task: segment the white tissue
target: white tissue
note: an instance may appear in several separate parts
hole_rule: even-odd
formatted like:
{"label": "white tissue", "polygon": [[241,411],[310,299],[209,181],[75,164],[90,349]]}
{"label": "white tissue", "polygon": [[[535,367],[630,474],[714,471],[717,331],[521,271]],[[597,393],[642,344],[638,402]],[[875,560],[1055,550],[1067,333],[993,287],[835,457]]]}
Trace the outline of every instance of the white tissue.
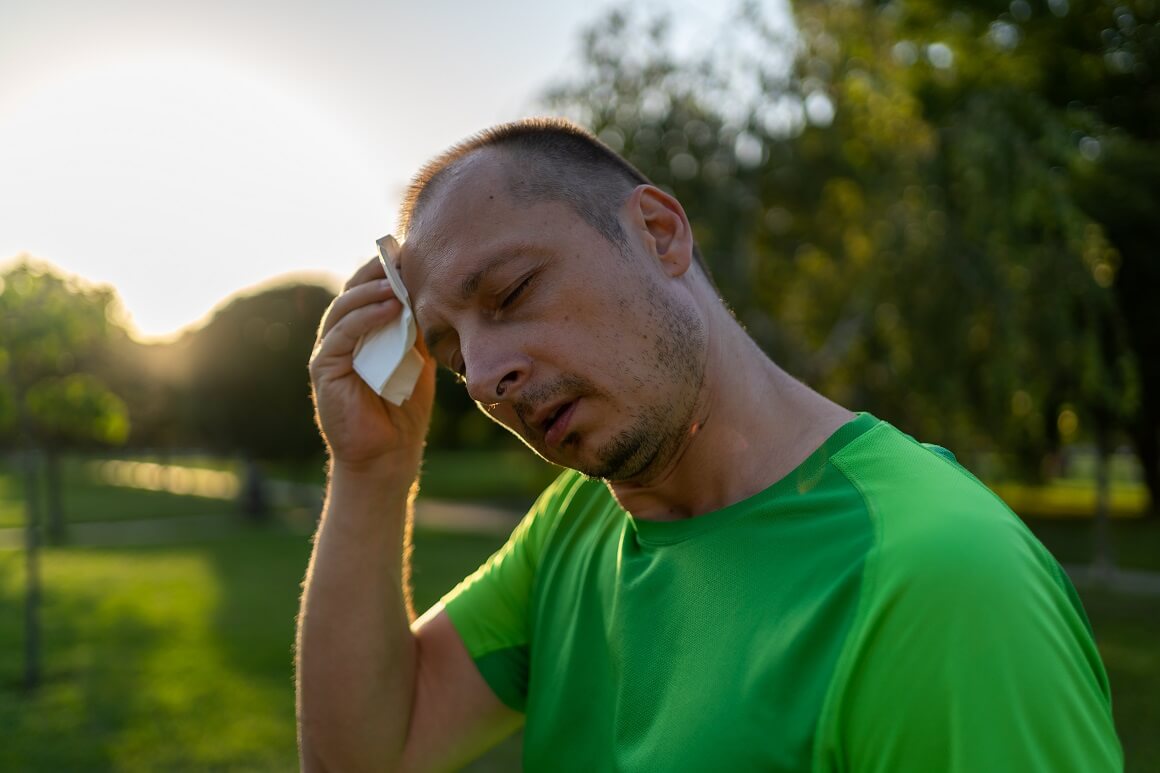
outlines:
{"label": "white tissue", "polygon": [[400,316],[390,324],[363,337],[358,343],[354,352],[353,368],[373,390],[389,402],[399,405],[411,395],[423,366],[423,358],[415,347],[417,329],[412,312],[408,294],[395,266],[400,246],[390,234],[378,240],[379,258],[396,296],[403,306]]}

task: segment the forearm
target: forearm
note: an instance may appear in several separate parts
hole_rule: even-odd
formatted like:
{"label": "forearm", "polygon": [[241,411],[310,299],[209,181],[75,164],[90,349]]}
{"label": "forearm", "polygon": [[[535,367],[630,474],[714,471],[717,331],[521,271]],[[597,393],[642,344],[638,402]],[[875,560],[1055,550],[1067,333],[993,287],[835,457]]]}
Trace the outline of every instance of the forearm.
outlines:
{"label": "forearm", "polygon": [[407,525],[409,518],[408,487],[379,476],[352,473],[334,469],[306,580],[298,628],[297,669],[299,737],[304,770],[388,769],[404,748],[413,699],[416,658],[415,641],[411,633],[406,577]]}

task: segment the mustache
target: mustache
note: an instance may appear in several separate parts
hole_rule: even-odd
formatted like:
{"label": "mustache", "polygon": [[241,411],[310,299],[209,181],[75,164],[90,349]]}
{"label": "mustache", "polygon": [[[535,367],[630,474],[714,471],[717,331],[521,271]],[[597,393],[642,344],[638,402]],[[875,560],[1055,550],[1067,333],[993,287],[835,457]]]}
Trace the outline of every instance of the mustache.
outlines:
{"label": "mustache", "polygon": [[560,376],[547,383],[539,384],[523,390],[512,404],[512,408],[525,428],[532,431],[531,419],[546,405],[569,396],[574,398],[583,394],[590,394],[596,391],[594,385],[586,379],[579,376],[569,374]]}

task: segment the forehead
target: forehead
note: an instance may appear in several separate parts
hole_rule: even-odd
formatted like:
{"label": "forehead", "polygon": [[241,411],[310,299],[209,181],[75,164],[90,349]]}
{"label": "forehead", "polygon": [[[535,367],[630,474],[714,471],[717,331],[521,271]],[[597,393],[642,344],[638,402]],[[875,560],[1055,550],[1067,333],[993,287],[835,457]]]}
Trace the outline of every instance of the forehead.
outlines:
{"label": "forehead", "polygon": [[489,148],[478,151],[459,161],[439,176],[413,216],[401,257],[401,273],[417,310],[425,306],[437,308],[454,301],[462,286],[486,267],[496,268],[497,259],[534,253],[575,225],[576,215],[565,205],[552,201],[530,204],[513,200],[506,165],[508,161],[499,151]]}

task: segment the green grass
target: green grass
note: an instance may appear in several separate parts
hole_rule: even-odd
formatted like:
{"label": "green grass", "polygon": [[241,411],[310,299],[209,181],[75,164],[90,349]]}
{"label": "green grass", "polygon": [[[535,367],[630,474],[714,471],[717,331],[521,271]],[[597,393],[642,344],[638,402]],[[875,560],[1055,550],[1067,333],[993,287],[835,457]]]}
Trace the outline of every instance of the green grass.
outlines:
{"label": "green grass", "polygon": [[[298,541],[264,539],[167,549],[51,550],[44,553],[44,685],[31,697],[15,690],[20,668],[14,652],[6,651],[0,669],[6,689],[0,701],[0,722],[13,731],[0,751],[0,768],[18,770],[189,770],[231,766],[262,770],[287,769],[287,748],[293,746],[293,708],[286,704],[288,641],[293,594],[279,593],[276,585],[300,572],[305,553]],[[265,603],[253,604],[252,589],[236,581],[246,572],[259,568],[267,574]],[[18,585],[10,571],[3,578],[3,620],[15,620]],[[5,631],[5,639],[16,641],[15,631]]]}
{"label": "green grass", "polygon": [[[0,770],[58,770],[177,771],[228,770],[283,771],[296,769],[291,647],[298,590],[310,547],[304,537],[286,534],[254,532],[239,539],[178,547],[121,549],[58,548],[44,552],[44,685],[32,696],[20,689],[22,554],[0,553],[0,684],[0,722],[5,740],[0,746]],[[497,537],[451,536],[419,532],[416,537],[415,592],[417,606],[424,608],[488,556],[499,544]],[[509,770],[518,758],[518,743],[501,748],[478,770]]]}
{"label": "green grass", "polygon": [[1081,594],[1095,633],[1098,646],[1111,683],[1114,713],[1118,732],[1125,750],[1127,771],[1160,771],[1160,738],[1156,731],[1160,726],[1160,604],[1160,596],[1119,594],[1100,590],[1089,590]]}

